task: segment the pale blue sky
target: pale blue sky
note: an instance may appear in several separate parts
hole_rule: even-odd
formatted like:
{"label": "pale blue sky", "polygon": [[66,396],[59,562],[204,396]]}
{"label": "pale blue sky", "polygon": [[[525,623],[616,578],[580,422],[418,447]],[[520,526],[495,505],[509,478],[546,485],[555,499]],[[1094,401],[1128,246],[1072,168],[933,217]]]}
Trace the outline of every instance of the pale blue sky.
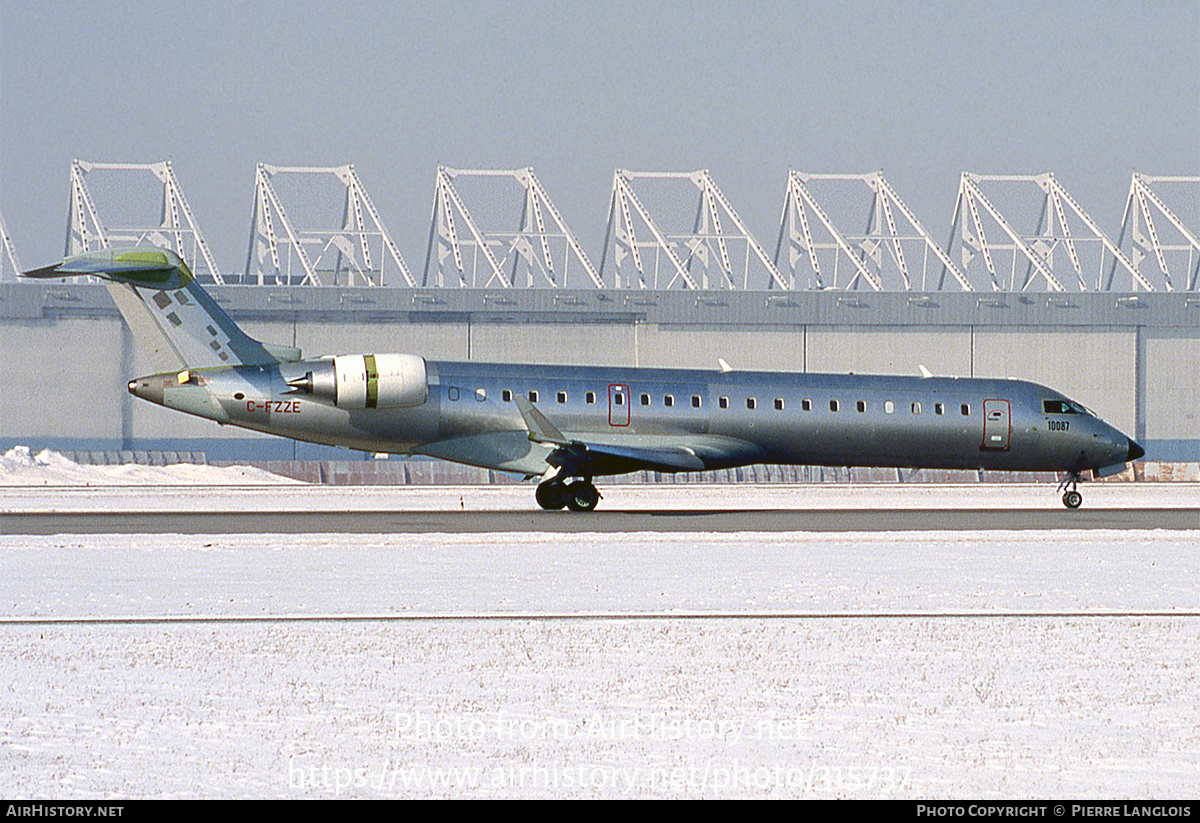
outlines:
{"label": "pale blue sky", "polygon": [[414,271],[423,266],[436,167],[533,167],[595,262],[599,262],[613,169],[686,170],[707,167],[764,246],[773,246],[788,170],[862,172],[881,168],[938,239],[946,237],[960,172],[1031,173],[1052,170],[1104,227],[1115,234],[1132,172],[1200,175],[1200,0],[1157,2],[747,2],[191,2],[39,2],[0,0],[0,207],[25,266],[44,265],[63,251],[70,160],[149,162],[170,157],[221,268],[240,270],[245,262],[255,162],[329,166],[352,161]]}

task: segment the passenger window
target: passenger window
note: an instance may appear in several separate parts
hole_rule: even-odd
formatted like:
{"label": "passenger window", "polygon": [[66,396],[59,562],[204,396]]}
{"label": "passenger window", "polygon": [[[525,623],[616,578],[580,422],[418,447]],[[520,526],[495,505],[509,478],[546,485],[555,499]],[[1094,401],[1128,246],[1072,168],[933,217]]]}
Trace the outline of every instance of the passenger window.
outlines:
{"label": "passenger window", "polygon": [[560,404],[565,404],[568,398],[567,393],[563,391],[559,391],[557,394],[557,402]]}
{"label": "passenger window", "polygon": [[835,399],[831,399],[829,402],[829,408],[831,412],[837,412],[839,409],[839,402]]}
{"label": "passenger window", "polygon": [[866,412],[866,406],[865,401],[860,400],[856,402],[856,408],[857,412],[862,413]]}
{"label": "passenger window", "polygon": [[920,415],[922,412],[922,407],[920,402],[914,401],[911,406],[912,414],[916,415]]}
{"label": "passenger window", "polygon": [[650,395],[645,393],[640,395],[640,401],[642,406],[649,406],[651,401],[650,400]]}
{"label": "passenger window", "polygon": [[783,398],[775,398],[774,402],[774,406],[777,411],[782,411],[785,407],[785,403]]}
{"label": "passenger window", "polygon": [[962,403],[960,409],[962,416],[970,416],[970,405],[966,403]]}
{"label": "passenger window", "polygon": [[664,395],[664,407],[673,407],[674,400],[673,395]]}
{"label": "passenger window", "polygon": [[595,404],[596,397],[595,392],[590,391],[585,393],[585,402],[589,405]]}
{"label": "passenger window", "polygon": [[810,399],[804,398],[801,403],[801,407],[803,411],[808,412],[812,410],[812,404]]}
{"label": "passenger window", "polygon": [[894,405],[893,401],[889,400],[884,402],[884,410],[886,414],[890,414],[894,413]]}
{"label": "passenger window", "polygon": [[482,402],[486,401],[487,397],[486,389],[482,388],[477,388],[475,391],[475,397],[477,401]]}
{"label": "passenger window", "polygon": [[447,394],[449,401],[458,401],[460,393],[459,388],[455,387],[449,387]]}
{"label": "passenger window", "polygon": [[511,402],[512,398],[512,392],[508,389],[503,389],[502,392],[502,398],[503,402]]}
{"label": "passenger window", "polygon": [[725,396],[721,396],[718,400],[718,404],[720,409],[728,409],[729,405],[729,399]]}
{"label": "passenger window", "polygon": [[537,390],[530,390],[528,394],[528,399],[532,402],[537,403],[539,395]]}
{"label": "passenger window", "polygon": [[746,402],[746,406],[748,410],[754,410],[756,407],[756,399],[753,397],[747,397]]}
{"label": "passenger window", "polygon": [[944,404],[940,402],[934,404],[934,411],[936,415],[944,415]]}
{"label": "passenger window", "polygon": [[702,403],[701,396],[697,395],[693,395],[691,399],[691,404],[693,408],[700,408]]}

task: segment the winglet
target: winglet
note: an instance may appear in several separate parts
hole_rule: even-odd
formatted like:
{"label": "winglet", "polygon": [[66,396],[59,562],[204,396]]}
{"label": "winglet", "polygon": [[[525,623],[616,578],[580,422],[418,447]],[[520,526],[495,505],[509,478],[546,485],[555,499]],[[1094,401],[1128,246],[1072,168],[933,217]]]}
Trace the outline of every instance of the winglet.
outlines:
{"label": "winglet", "polygon": [[717,357],[718,363],[721,372],[726,373],[733,371],[733,367],[729,365],[723,358]]}
{"label": "winglet", "polygon": [[927,379],[933,377],[932,373],[924,364],[920,364],[918,367],[921,373],[922,379]]}
{"label": "winglet", "polygon": [[521,395],[515,395],[514,400],[529,431],[529,440],[536,442],[546,442],[564,446],[570,443],[559,429],[552,424],[542,413],[538,411],[528,399]]}

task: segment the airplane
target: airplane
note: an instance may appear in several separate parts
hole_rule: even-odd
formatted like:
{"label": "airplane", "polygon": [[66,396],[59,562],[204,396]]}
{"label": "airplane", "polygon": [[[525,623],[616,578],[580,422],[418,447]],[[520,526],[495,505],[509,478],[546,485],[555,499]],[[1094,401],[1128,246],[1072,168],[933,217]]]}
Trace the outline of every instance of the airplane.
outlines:
{"label": "airplane", "polygon": [[418,455],[541,478],[534,497],[544,510],[593,511],[601,498],[593,478],[638,471],[689,472],[768,464],[987,470],[1064,473],[1062,502],[1072,510],[1082,504],[1077,484],[1085,470],[1102,477],[1117,473],[1145,454],[1141,446],[1078,403],[1049,388],[1024,380],[936,377],[923,367],[921,377],[740,371],[721,360],[714,370],[431,361],[415,353],[359,353],[304,359],[299,349],[262,343],[244,333],[197,282],[184,261],[170,250],[139,247],[88,252],[24,274],[35,279],[90,275],[101,278],[135,336],[145,345],[158,373],[129,380],[128,391],[146,401],[218,422],[298,440],[371,452]]}

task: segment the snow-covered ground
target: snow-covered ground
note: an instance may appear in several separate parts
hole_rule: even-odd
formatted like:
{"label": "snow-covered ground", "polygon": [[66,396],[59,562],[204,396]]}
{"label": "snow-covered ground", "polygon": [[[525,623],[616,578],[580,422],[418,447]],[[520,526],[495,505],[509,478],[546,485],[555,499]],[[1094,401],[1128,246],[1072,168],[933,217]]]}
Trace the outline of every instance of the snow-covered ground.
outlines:
{"label": "snow-covered ground", "polygon": [[[1200,792],[1200,587],[1199,532],[992,531],[870,534],[292,535],[0,536],[0,796],[44,797],[1188,797]],[[206,506],[240,509],[322,506],[460,508],[530,507],[531,488],[318,489],[287,486],[175,486],[164,473],[147,487],[0,489],[0,510]],[[1006,487],[610,487],[603,505],[665,507],[796,505],[894,506],[916,494],[927,505],[1058,505],[1052,486]],[[1085,505],[1195,505],[1186,484],[1091,484]]]}
{"label": "snow-covered ground", "polygon": [[35,454],[27,446],[17,446],[0,455],[0,486],[31,486],[36,487],[59,486],[113,486],[170,485],[175,486],[204,485],[295,484],[296,481],[250,467],[219,467],[182,463],[169,466],[151,466],[131,464],[108,466],[81,465],[52,450],[43,450]]}

